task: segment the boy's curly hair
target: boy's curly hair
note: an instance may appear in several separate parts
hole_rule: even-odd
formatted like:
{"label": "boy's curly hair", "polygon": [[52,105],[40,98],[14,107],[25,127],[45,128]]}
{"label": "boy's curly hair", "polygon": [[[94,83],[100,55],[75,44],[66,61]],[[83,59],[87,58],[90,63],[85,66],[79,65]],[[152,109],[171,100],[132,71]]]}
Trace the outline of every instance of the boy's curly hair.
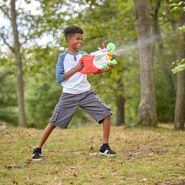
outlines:
{"label": "boy's curly hair", "polygon": [[68,37],[72,36],[76,33],[78,33],[83,34],[84,32],[80,27],[76,26],[70,26],[64,29],[64,34],[66,39],[66,41]]}

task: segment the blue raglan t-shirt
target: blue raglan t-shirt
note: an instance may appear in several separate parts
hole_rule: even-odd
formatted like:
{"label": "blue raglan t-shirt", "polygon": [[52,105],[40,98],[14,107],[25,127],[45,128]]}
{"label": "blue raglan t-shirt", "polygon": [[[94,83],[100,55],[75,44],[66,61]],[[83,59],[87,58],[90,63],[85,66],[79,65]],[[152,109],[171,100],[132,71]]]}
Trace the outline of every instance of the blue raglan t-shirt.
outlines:
{"label": "blue raglan t-shirt", "polygon": [[58,59],[56,66],[56,78],[57,82],[62,84],[63,88],[63,93],[76,94],[78,94],[89,91],[91,89],[91,85],[90,84],[87,80],[87,75],[79,72],[77,72],[70,77],[69,79],[65,80],[64,79],[64,74],[72,68],[76,66],[82,56],[83,56],[84,52],[80,51],[76,54],[70,54],[67,50],[65,53],[59,54]]}

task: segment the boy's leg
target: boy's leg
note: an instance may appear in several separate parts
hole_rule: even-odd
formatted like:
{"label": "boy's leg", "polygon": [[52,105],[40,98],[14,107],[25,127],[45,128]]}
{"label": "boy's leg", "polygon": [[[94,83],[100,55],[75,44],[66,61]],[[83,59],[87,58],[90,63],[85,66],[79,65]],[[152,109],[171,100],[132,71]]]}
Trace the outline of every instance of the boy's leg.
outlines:
{"label": "boy's leg", "polygon": [[48,124],[44,130],[41,137],[38,145],[37,148],[42,148],[42,147],[51,133],[55,127],[55,126],[50,123],[48,123]]}
{"label": "boy's leg", "polygon": [[32,159],[33,160],[37,161],[42,159],[42,153],[41,151],[42,147],[51,133],[55,127],[55,126],[50,123],[48,123],[48,124],[44,130],[40,139],[38,146],[34,149]]}
{"label": "boy's leg", "polygon": [[110,129],[111,121],[111,116],[106,117],[103,121],[103,144],[108,144],[109,142]]}
{"label": "boy's leg", "polygon": [[87,113],[88,113],[99,123],[103,123],[103,143],[101,147],[100,148],[100,153],[104,155],[110,155],[117,154],[110,148],[109,143],[109,138],[111,122],[111,117],[112,113],[110,108],[94,93],[94,92],[90,91],[81,95],[85,96],[81,98],[80,105],[83,109],[85,109]]}
{"label": "boy's leg", "polygon": [[110,148],[109,143],[110,128],[111,126],[111,116],[106,117],[103,121],[103,143],[100,148],[99,153],[100,151],[100,154],[108,156],[114,155],[117,153],[115,152]]}
{"label": "boy's leg", "polygon": [[100,154],[108,156],[114,155],[117,153],[115,152],[110,148],[109,143],[110,128],[111,126],[111,116],[106,117],[103,121],[103,144],[101,146],[99,152],[100,150]]}
{"label": "boy's leg", "polygon": [[44,144],[53,130],[56,126],[63,128],[67,128],[70,121],[74,113],[78,107],[79,98],[78,95],[74,95],[65,93],[60,98],[58,103],[55,107],[55,108],[48,124],[44,130],[42,135],[36,148],[33,153],[32,160],[38,160],[42,159],[41,150]]}

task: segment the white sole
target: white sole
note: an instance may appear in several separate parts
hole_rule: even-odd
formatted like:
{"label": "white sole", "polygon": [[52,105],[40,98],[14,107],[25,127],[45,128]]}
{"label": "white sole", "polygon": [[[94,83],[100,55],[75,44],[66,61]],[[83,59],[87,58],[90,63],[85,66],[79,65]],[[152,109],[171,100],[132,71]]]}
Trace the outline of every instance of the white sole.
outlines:
{"label": "white sole", "polygon": [[39,159],[32,159],[32,161],[39,161],[43,159],[41,158],[37,158]]}
{"label": "white sole", "polygon": [[99,154],[105,156],[109,157],[113,157],[117,155],[115,154],[108,154],[99,152]]}

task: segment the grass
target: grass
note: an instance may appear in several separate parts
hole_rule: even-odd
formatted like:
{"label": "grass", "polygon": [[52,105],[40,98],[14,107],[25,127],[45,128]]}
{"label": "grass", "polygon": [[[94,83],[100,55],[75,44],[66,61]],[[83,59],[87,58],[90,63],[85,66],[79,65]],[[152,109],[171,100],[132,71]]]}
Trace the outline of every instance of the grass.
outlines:
{"label": "grass", "polygon": [[98,155],[94,155],[98,150],[101,143],[102,133],[101,126],[88,126],[81,128],[71,128],[66,130],[56,129],[52,133],[43,149],[43,160],[38,162],[34,162],[30,160],[33,148],[37,143],[43,130],[20,128],[8,127],[0,130],[0,185],[18,184],[23,185],[72,185],[70,184],[79,185],[145,185],[185,185],[185,132],[175,132],[169,128],[146,129],[142,128],[134,128],[112,127],[110,142],[111,146],[117,153],[117,157],[106,157]]}

